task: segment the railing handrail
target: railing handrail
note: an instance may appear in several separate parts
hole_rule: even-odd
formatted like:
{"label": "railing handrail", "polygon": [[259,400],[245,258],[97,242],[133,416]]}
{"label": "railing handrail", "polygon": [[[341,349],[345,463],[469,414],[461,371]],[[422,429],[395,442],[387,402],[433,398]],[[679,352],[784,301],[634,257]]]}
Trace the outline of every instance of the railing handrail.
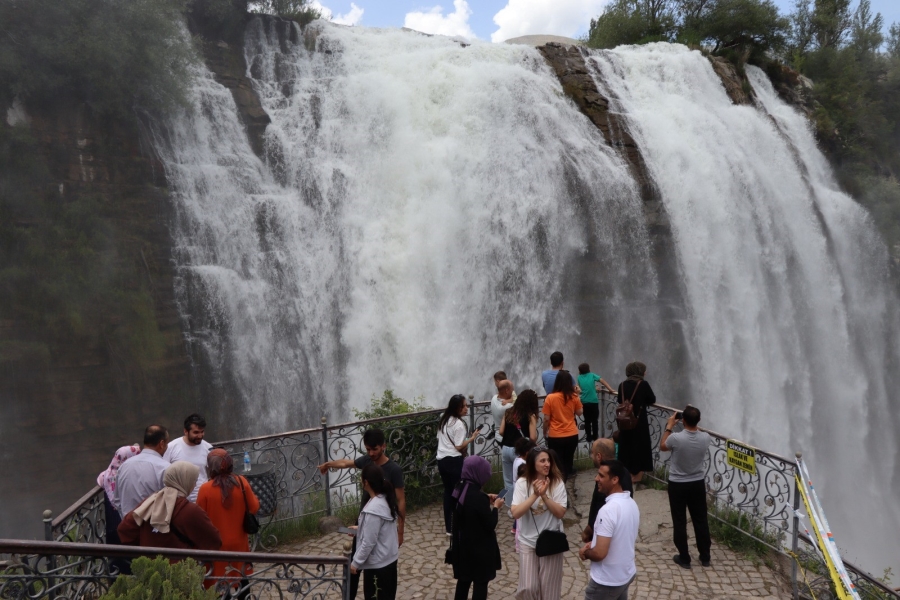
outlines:
{"label": "railing handrail", "polygon": [[55,518],[51,522],[51,526],[55,528],[79,510],[82,505],[103,489],[96,484],[91,490],[84,495],[78,500],[67,508]]}
{"label": "railing handrail", "polygon": [[[795,460],[784,457],[780,455],[757,448],[758,447],[750,445],[754,450],[757,453],[795,466]],[[709,429],[701,427],[698,427],[699,430],[707,433],[719,439],[727,441],[736,438],[729,437]],[[680,409],[675,408],[660,404],[655,404],[654,407],[663,409],[670,412],[680,412]]]}
{"label": "railing handrail", "polygon": [[6,539],[0,539],[0,554],[36,554],[126,558],[163,556],[167,558],[193,558],[199,561],[274,563],[286,563],[326,565],[348,565],[350,558],[338,555],[303,555],[280,553],[261,553],[144,547],[103,544],[91,544],[68,542],[58,542]]}

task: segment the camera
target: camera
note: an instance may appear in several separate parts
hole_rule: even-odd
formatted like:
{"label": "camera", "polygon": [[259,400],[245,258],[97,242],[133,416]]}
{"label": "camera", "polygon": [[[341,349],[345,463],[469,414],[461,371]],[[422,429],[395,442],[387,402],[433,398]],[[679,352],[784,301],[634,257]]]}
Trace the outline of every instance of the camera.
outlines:
{"label": "camera", "polygon": [[682,411],[681,413],[680,411],[675,413],[675,419],[678,420],[682,420]]}

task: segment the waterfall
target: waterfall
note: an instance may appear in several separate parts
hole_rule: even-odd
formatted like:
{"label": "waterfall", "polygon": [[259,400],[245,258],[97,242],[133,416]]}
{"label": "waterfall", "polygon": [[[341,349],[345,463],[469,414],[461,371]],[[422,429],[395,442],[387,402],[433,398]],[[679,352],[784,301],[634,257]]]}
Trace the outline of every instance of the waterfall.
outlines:
{"label": "waterfall", "polygon": [[872,569],[880,569],[890,552],[870,540],[889,540],[900,531],[897,417],[888,396],[897,386],[899,321],[886,252],[869,215],[838,188],[804,118],[780,100],[761,71],[748,67],[757,106],[733,106],[705,57],[682,46],[655,44],[592,53],[587,61],[597,84],[636,140],[671,230],[671,266],[655,257],[641,195],[624,158],[574,106],[541,56],[531,47],[459,42],[403,31],[343,27],[317,21],[303,32],[293,24],[258,18],[248,25],[244,50],[250,78],[269,117],[262,158],[252,151],[230,93],[203,66],[196,69],[191,108],[154,127],[154,145],[165,167],[175,204],[176,292],[205,392],[216,398],[240,434],[256,434],[314,425],[321,416],[341,420],[386,389],[440,407],[454,392],[487,394],[492,372],[504,368],[519,388],[537,387],[551,351],[564,350],[569,369],[586,360],[611,383],[617,383],[628,360],[643,359],[661,403],[680,406],[689,401],[703,410],[703,425],[788,456],[801,449],[816,479],[840,545]]}
{"label": "waterfall", "polygon": [[535,49],[482,43],[467,48],[451,40],[406,32],[316,25],[306,33],[317,37],[318,52],[290,42],[284,23],[260,19],[249,24],[244,51],[254,86],[272,121],[266,132],[264,161],[253,155],[228,92],[201,67],[193,91],[194,109],[174,119],[157,133],[157,146],[174,193],[178,216],[174,227],[180,273],[178,290],[195,354],[211,375],[215,392],[231,400],[249,431],[270,431],[315,424],[322,415],[340,419],[388,387],[407,398],[423,395],[430,404],[441,405],[454,393],[487,392],[493,371],[507,369],[520,388],[536,385],[550,353],[580,332],[573,307],[577,295],[571,266],[575,257],[601,255],[603,259],[585,279],[629,270],[641,274],[651,297],[655,287],[638,192],[623,160],[565,97],[556,79]]}
{"label": "waterfall", "polygon": [[890,280],[887,252],[868,213],[839,190],[803,116],[781,101],[760,69],[747,67],[759,107],[733,105],[705,57],[680,45],[652,44],[594,53],[589,60],[599,87],[609,96],[637,142],[670,219],[687,312],[693,403],[701,408],[707,426],[787,456],[803,450],[846,558],[881,568],[897,558],[886,541],[900,531],[900,515],[895,498],[900,490],[897,459],[897,410],[889,391],[897,389],[898,341],[900,337],[896,293]]}

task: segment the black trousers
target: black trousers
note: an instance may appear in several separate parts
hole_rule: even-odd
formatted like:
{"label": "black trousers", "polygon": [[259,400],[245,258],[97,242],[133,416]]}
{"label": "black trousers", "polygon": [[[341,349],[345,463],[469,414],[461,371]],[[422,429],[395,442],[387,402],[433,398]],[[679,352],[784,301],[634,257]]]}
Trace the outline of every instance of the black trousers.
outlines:
{"label": "black trousers", "polygon": [[[121,545],[117,530],[118,526],[121,522],[121,518],[118,513],[109,500],[108,496],[104,492],[104,511],[106,522],[106,544]],[[110,567],[116,568],[119,574],[127,575],[131,575],[131,559],[123,558],[114,558],[110,560]]]}
{"label": "black trousers", "polygon": [[468,592],[471,585],[473,589],[472,600],[486,600],[487,598],[488,582],[474,582],[466,580],[458,580],[455,593],[454,600],[468,600]]}
{"label": "black trousers", "polygon": [[363,578],[364,596],[365,600],[394,600],[396,596],[398,581],[398,564],[396,561],[384,567],[377,569],[365,569],[363,572]]}
{"label": "black trousers", "polygon": [[547,437],[547,443],[548,449],[554,450],[557,454],[560,460],[559,468],[565,480],[574,473],[573,463],[578,441],[578,434],[560,438]]}
{"label": "black trousers", "polygon": [[443,483],[444,492],[443,497],[443,507],[446,532],[451,532],[452,524],[452,513],[455,506],[456,502],[452,497],[452,493],[455,487],[460,480],[463,466],[464,458],[462,455],[457,457],[446,457],[437,461],[439,474]]}
{"label": "black trousers", "polygon": [[711,540],[708,522],[706,492],[706,484],[705,479],[691,482],[668,482],[668,495],[673,523],[673,540],[682,561],[689,564],[691,559],[688,549],[687,525],[686,510],[689,512],[693,525],[696,542],[701,562],[710,561]]}
{"label": "black trousers", "polygon": [[586,440],[590,443],[599,438],[599,416],[600,412],[599,403],[583,403],[583,415],[586,438]]}

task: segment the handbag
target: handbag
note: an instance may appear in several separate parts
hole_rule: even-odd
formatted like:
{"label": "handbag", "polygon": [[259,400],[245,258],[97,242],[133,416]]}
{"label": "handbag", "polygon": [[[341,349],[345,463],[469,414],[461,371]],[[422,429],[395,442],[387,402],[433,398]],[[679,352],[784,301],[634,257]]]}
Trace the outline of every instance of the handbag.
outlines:
{"label": "handbag", "polygon": [[243,519],[243,530],[250,535],[258,533],[260,529],[260,524],[257,516],[249,511],[247,508],[246,494],[244,488],[242,478],[238,475],[238,480],[241,488],[245,503],[245,513]]}
{"label": "handbag", "polygon": [[[450,545],[445,552],[444,563],[450,565],[454,565],[455,559],[455,554],[456,554],[454,541],[456,536],[451,534]],[[451,530],[455,535],[456,529],[456,515],[458,508],[458,504],[451,513]]]}
{"label": "handbag", "polygon": [[[570,547],[565,533],[561,530],[546,529],[539,533],[535,547],[535,555],[539,557],[545,557],[569,551]],[[533,513],[529,507],[529,513],[530,513],[536,529],[538,528]]]}
{"label": "handbag", "polygon": [[634,409],[632,402],[638,388],[643,381],[638,381],[629,400],[624,400],[616,409],[616,420],[618,431],[630,431],[637,427],[639,420],[638,415]]}

